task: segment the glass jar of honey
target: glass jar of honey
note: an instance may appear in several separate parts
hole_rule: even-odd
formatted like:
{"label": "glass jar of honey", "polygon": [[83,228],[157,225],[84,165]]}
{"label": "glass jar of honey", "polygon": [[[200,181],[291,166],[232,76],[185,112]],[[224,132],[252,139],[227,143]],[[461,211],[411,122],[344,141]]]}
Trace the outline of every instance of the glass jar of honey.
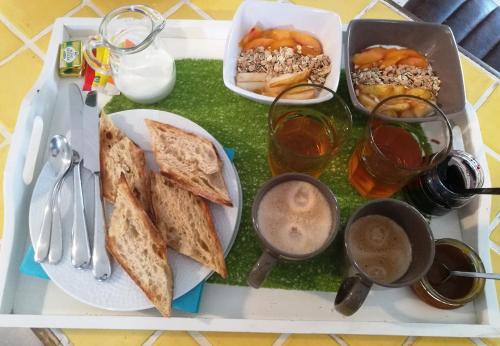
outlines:
{"label": "glass jar of honey", "polygon": [[435,240],[435,257],[433,263],[426,276],[412,286],[412,289],[421,300],[428,304],[441,309],[453,309],[458,308],[475,299],[483,291],[485,283],[485,279],[454,276],[449,276],[449,271],[455,270],[460,271],[481,272],[485,272],[483,264],[476,252],[469,246],[459,240],[448,238]]}

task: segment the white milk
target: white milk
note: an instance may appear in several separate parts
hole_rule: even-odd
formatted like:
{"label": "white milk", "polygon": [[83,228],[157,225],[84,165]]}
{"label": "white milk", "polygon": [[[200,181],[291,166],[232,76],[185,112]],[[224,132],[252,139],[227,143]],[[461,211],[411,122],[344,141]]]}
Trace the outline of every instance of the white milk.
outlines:
{"label": "white milk", "polygon": [[166,97],[172,90],[175,84],[176,77],[175,62],[173,58],[163,49],[157,49],[153,50],[148,48],[143,51],[138,53],[128,55],[124,55],[120,58],[119,71],[113,77],[118,90],[131,100],[143,104],[149,104],[157,102]]}

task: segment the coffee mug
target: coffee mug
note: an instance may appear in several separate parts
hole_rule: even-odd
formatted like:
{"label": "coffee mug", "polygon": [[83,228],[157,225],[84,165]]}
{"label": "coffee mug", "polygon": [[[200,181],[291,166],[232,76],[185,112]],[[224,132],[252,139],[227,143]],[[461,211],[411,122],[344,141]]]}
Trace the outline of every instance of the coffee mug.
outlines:
{"label": "coffee mug", "polygon": [[255,288],[260,287],[276,263],[280,259],[295,261],[310,259],[324,251],[331,243],[336,236],[340,220],[340,213],[336,198],[329,188],[317,179],[303,173],[286,173],[273,178],[263,185],[257,193],[253,203],[252,212],[253,225],[264,251],[248,275],[247,281],[249,285]]}
{"label": "coffee mug", "polygon": [[[409,286],[418,281],[427,273],[434,259],[434,239],[426,219],[413,207],[405,202],[393,199],[382,199],[369,202],[357,209],[351,216],[347,224],[344,235],[346,257],[350,272],[355,271],[354,275],[344,279],[337,293],[335,300],[335,307],[337,311],[347,316],[354,314],[363,304],[373,284],[393,288]],[[367,216],[379,220],[377,225],[370,228],[367,223],[361,224],[368,220]]]}

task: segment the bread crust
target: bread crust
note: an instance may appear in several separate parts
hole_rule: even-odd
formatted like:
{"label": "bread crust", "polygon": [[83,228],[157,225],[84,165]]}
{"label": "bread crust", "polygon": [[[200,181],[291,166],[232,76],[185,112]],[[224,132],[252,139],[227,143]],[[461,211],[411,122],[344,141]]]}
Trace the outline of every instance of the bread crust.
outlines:
{"label": "bread crust", "polygon": [[228,274],[226,264],[224,258],[224,253],[216,230],[213,221],[211,213],[209,209],[208,202],[202,198],[201,200],[205,217],[207,219],[209,227],[209,231],[217,241],[215,241],[213,245],[216,249],[216,260],[218,269],[216,271],[222,278],[226,279]]}
{"label": "bread crust", "polygon": [[223,189],[227,195],[225,196],[210,189],[204,189],[195,185],[185,178],[171,169],[167,164],[158,160],[158,155],[160,151],[159,144],[161,143],[155,143],[154,138],[152,141],[152,145],[153,153],[158,164],[159,165],[161,174],[184,189],[189,191],[196,195],[203,197],[215,203],[221,204],[230,207],[234,206],[230,199],[226,184],[222,174],[222,162],[216,149],[212,142],[195,134],[185,131],[174,126],[145,118],[145,122],[150,131],[172,131],[181,136],[203,141],[210,144],[217,158],[217,163],[219,168],[218,172],[219,178],[223,185]]}
{"label": "bread crust", "polygon": [[[117,190],[125,195],[128,206],[140,214],[140,219],[145,225],[145,230],[153,240],[153,252],[166,262],[166,267],[167,281],[169,287],[168,298],[172,299],[173,295],[173,278],[172,271],[168,262],[167,253],[167,245],[160,233],[130,189],[124,175],[121,175]],[[162,315],[166,317],[170,316],[171,312],[171,303],[167,306],[161,306],[156,303],[156,298],[154,292],[149,289],[132,270],[126,258],[120,254],[115,238],[107,232],[106,239],[106,247],[112,255],[132,279],[155,305]]]}

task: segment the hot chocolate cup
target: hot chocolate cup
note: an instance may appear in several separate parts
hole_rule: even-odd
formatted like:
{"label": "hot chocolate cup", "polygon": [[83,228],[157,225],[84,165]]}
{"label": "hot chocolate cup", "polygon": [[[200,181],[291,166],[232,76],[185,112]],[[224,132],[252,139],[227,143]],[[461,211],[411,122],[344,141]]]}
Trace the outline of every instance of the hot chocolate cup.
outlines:
{"label": "hot chocolate cup", "polygon": [[[427,273],[434,259],[434,241],[432,233],[427,221],[418,210],[405,202],[394,199],[379,199],[366,203],[355,211],[351,216],[346,226],[344,234],[344,244],[346,256],[346,272],[351,275],[344,279],[337,293],[335,300],[335,307],[337,311],[347,316],[354,314],[363,304],[371,288],[375,284],[389,288],[409,286],[418,281]],[[373,278],[360,264],[360,260],[354,257],[351,233],[353,229],[352,225],[359,219],[371,215],[379,215],[391,219],[405,231],[411,247],[411,257],[408,268],[402,276],[391,282],[381,281]]]}
{"label": "hot chocolate cup", "polygon": [[[248,284],[255,288],[259,288],[263,283],[275,264],[279,260],[297,261],[310,259],[323,252],[333,241],[338,231],[340,219],[340,214],[338,204],[335,196],[329,188],[317,179],[305,174],[297,173],[287,173],[275,177],[268,181],[259,189],[254,200],[252,210],[252,218],[254,229],[264,251],[250,272],[247,279]],[[279,243],[266,237],[267,232],[259,222],[259,208],[264,198],[269,191],[275,187],[282,184],[293,181],[309,183],[322,195],[321,202],[326,203],[329,214],[328,216],[331,221],[328,227],[327,233],[317,245],[310,248],[310,251],[304,251],[307,247],[295,246],[291,247],[279,246]],[[292,213],[306,213],[311,206],[299,196],[298,201],[292,201],[288,210]],[[313,231],[299,224],[300,231],[303,232]],[[289,218],[292,228],[293,218]],[[289,251],[296,248],[302,251]],[[266,212],[273,212],[273,210],[266,209]],[[298,239],[294,241],[302,241]]]}

